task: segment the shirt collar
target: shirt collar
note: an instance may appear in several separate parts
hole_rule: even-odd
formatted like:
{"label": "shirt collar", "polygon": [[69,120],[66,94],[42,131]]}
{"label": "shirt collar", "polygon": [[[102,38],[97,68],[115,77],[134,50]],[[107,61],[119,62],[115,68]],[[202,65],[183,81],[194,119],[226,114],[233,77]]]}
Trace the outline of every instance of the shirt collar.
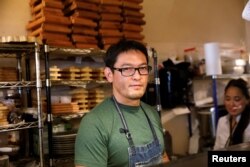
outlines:
{"label": "shirt collar", "polygon": [[[241,114],[239,114],[238,116],[237,114],[236,121],[238,123],[241,117]],[[229,123],[230,115],[231,114],[228,114],[227,116],[227,120]]]}

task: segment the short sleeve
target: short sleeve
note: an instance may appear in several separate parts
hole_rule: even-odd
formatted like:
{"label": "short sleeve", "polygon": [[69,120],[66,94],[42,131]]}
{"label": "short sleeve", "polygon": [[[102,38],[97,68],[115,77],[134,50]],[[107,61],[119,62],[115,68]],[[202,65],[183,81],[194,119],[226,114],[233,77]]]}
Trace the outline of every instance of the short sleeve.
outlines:
{"label": "short sleeve", "polygon": [[108,156],[105,137],[103,127],[98,119],[93,117],[92,116],[87,114],[81,121],[76,138],[75,145],[75,165],[83,165],[89,167],[102,167],[107,166],[107,156]]}

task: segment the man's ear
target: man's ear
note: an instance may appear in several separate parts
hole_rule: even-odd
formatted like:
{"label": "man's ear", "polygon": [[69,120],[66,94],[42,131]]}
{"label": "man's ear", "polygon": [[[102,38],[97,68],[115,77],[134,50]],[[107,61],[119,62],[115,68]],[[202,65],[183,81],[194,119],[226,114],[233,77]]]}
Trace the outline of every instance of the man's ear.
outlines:
{"label": "man's ear", "polygon": [[104,70],[104,74],[106,78],[108,81],[108,82],[112,83],[113,81],[113,74],[112,70],[108,67],[105,67]]}

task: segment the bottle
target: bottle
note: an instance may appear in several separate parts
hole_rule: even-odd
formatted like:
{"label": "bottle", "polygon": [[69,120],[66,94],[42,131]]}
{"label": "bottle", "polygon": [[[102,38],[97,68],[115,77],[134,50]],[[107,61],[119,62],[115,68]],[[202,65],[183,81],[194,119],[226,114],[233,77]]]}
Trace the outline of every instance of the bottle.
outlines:
{"label": "bottle", "polygon": [[250,74],[250,52],[247,57],[245,69],[245,73]]}
{"label": "bottle", "polygon": [[199,62],[199,57],[197,51],[195,47],[190,48],[184,49],[184,60],[185,62],[189,62],[190,64],[190,66],[193,70],[196,66],[197,68],[197,66]]}
{"label": "bottle", "polygon": [[245,60],[245,62],[244,73],[248,73],[246,74],[250,73],[250,69],[249,62],[250,58],[249,60],[250,56],[250,54],[248,55],[246,51],[242,49],[240,51],[240,58],[244,60]]}

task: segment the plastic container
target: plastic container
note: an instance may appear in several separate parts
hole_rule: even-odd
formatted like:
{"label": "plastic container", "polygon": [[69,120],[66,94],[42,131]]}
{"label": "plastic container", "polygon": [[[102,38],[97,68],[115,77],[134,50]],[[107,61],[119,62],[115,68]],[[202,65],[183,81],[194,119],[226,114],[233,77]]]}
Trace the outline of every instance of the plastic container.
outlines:
{"label": "plastic container", "polygon": [[194,66],[198,64],[199,60],[199,59],[196,48],[194,47],[190,48],[184,49],[184,58],[185,62],[188,62],[192,65],[190,66]]}
{"label": "plastic container", "polygon": [[56,104],[60,102],[60,96],[51,96],[51,104]]}
{"label": "plastic container", "polygon": [[226,59],[222,65],[222,68],[223,74],[241,74],[245,73],[246,67],[246,61],[243,59],[228,59],[227,61]]}
{"label": "plastic container", "polygon": [[72,97],[70,96],[60,96],[60,103],[71,103],[72,99]]}

